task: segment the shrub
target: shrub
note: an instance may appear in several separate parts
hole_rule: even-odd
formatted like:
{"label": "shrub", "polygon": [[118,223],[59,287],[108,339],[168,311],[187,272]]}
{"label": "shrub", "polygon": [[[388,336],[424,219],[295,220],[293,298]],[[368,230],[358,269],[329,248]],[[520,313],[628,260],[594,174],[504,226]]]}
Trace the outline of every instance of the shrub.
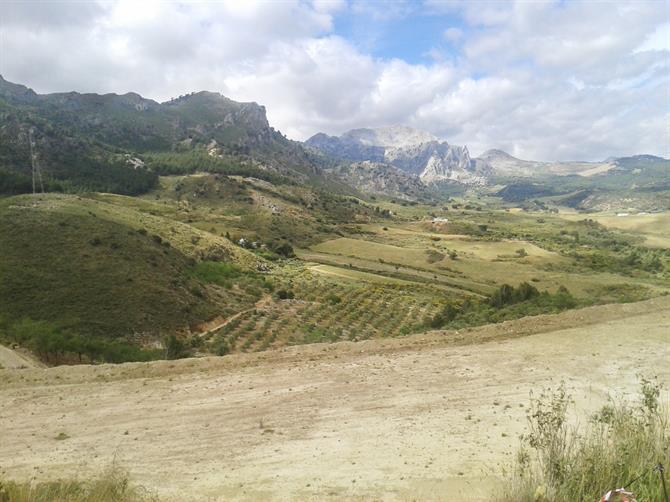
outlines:
{"label": "shrub", "polygon": [[289,299],[293,299],[294,297],[294,291],[285,289],[281,289],[277,291],[276,296],[278,299],[282,300]]}
{"label": "shrub", "polygon": [[211,283],[226,287],[230,287],[232,279],[240,277],[244,272],[239,267],[232,263],[225,263],[209,261],[204,261],[196,265],[193,272],[194,277],[205,283]]}
{"label": "shrub", "polygon": [[332,305],[334,305],[338,304],[342,301],[340,297],[336,295],[331,293],[332,294],[327,295],[325,299],[326,302]]}
{"label": "shrub", "polygon": [[499,502],[571,502],[579,500],[598,500],[606,492],[636,479],[631,488],[641,501],[659,501],[663,499],[659,475],[652,469],[656,464],[670,464],[670,445],[669,412],[659,405],[660,387],[653,381],[642,379],[640,404],[636,405],[623,401],[611,401],[593,416],[587,429],[583,431],[570,427],[566,421],[570,400],[563,385],[553,392],[546,392],[532,400],[528,418],[529,431],[522,437],[516,461],[509,472],[501,495],[495,498]]}
{"label": "shrub", "polygon": [[65,330],[58,326],[44,321],[36,321],[27,318],[16,322],[5,328],[7,338],[12,342],[17,343],[31,350],[47,363],[56,363],[71,360],[76,356],[81,363],[83,357],[90,361],[101,361],[115,363],[131,361],[146,361],[161,358],[160,351],[144,349],[131,345],[125,341],[115,340],[108,340],[93,336],[85,336]]}
{"label": "shrub", "polygon": [[70,480],[61,480],[50,482],[36,482],[20,483],[0,480],[0,502],[27,502],[48,501],[71,502],[137,502],[158,501],[156,497],[141,487],[131,486],[127,473],[114,466],[98,477],[86,481]]}
{"label": "shrub", "polygon": [[290,258],[295,257],[295,253],[293,248],[288,242],[284,242],[272,248],[275,253],[286,258]]}
{"label": "shrub", "polygon": [[444,259],[445,255],[435,250],[431,249],[427,250],[426,251],[426,257],[427,255],[426,261],[431,264],[438,262]]}
{"label": "shrub", "polygon": [[443,327],[448,324],[453,328],[458,328],[515,319],[525,316],[559,312],[568,309],[576,307],[579,303],[565,288],[559,288],[558,292],[553,294],[546,291],[541,293],[531,284],[524,282],[516,288],[504,283],[486,299],[474,299],[468,298],[460,304],[452,303],[447,304],[441,311],[424,321],[424,325],[434,329]]}
{"label": "shrub", "polygon": [[488,302],[493,307],[497,308],[501,308],[506,305],[514,303],[514,288],[508,284],[504,284],[491,295]]}
{"label": "shrub", "polygon": [[178,338],[173,334],[166,337],[164,342],[165,352],[165,359],[177,359],[186,357],[190,356],[183,341]]}
{"label": "shrub", "polygon": [[455,319],[459,313],[459,308],[454,305],[454,304],[450,303],[445,306],[437,313],[433,317],[428,320],[427,324],[430,328],[437,329],[441,327]]}

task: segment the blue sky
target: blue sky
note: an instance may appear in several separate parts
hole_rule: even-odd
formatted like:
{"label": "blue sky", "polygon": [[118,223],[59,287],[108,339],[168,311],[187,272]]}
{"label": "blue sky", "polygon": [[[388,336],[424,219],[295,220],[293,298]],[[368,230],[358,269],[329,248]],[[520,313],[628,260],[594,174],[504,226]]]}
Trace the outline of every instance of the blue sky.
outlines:
{"label": "blue sky", "polygon": [[445,31],[450,28],[465,30],[466,26],[457,14],[446,15],[422,8],[418,2],[413,2],[411,6],[401,14],[390,13],[385,17],[376,11],[363,10],[359,12],[347,10],[336,15],[334,19],[334,33],[348,40],[361,51],[378,58],[389,59],[397,58],[413,64],[429,64],[435,62],[435,55],[431,52],[438,51],[446,59],[452,59],[458,55],[458,44],[449,41],[445,36]]}
{"label": "blue sky", "polygon": [[353,128],[402,124],[425,130],[454,144],[467,146],[474,155],[495,147],[521,158],[537,160],[596,160],[645,152],[670,157],[670,0],[533,0],[396,0],[391,2],[354,0],[233,0],[180,2],[156,0],[90,0],[5,0],[0,15],[0,73],[9,80],[27,85],[39,92],[136,92],[159,101],[197,90],[217,91],[237,101],[254,101],[265,105],[270,124],[295,140],[303,140],[318,132],[338,134]]}

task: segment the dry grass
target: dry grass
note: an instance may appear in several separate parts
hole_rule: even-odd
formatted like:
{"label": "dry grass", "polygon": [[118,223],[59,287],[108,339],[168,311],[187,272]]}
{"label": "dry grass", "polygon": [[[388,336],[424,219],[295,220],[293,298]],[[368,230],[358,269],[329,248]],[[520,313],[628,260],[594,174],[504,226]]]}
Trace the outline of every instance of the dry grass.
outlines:
{"label": "dry grass", "polygon": [[0,502],[142,502],[155,501],[159,499],[143,488],[132,485],[126,472],[116,466],[112,467],[94,479],[84,481],[76,480],[61,480],[49,482],[29,483],[20,483],[0,480]]}
{"label": "dry grass", "polygon": [[512,473],[499,502],[565,502],[598,500],[607,491],[624,487],[634,492],[640,501],[659,501],[663,499],[662,486],[656,466],[670,463],[670,413],[660,402],[661,388],[655,381],[642,379],[640,402],[612,401],[591,417],[588,428],[579,430],[568,427],[567,416],[570,399],[563,387],[552,393],[545,393],[533,401],[528,415],[529,431],[523,438]]}

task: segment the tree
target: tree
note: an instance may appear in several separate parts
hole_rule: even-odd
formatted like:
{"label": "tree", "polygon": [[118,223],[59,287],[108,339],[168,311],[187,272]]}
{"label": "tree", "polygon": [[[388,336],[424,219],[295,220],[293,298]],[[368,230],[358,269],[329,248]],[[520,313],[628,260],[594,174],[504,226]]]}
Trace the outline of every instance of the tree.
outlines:
{"label": "tree", "polygon": [[538,290],[527,282],[523,282],[518,286],[514,292],[514,302],[517,303],[525,301],[537,296],[540,294]]}
{"label": "tree", "polygon": [[496,308],[502,308],[503,306],[511,304],[513,302],[514,294],[514,288],[507,284],[503,284],[500,288],[493,293],[489,299],[489,304]]}
{"label": "tree", "polygon": [[165,355],[166,359],[177,359],[187,356],[184,343],[180,340],[173,334],[167,337],[164,342],[165,348]]}
{"label": "tree", "polygon": [[273,251],[278,254],[286,258],[290,258],[295,257],[295,253],[293,248],[287,241],[281,244],[274,247]]}

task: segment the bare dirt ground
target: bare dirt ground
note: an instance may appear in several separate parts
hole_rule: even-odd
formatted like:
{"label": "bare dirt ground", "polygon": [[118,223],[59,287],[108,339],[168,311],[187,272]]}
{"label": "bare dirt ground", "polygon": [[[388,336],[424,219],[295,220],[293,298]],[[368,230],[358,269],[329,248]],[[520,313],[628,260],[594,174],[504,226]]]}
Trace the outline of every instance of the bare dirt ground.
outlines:
{"label": "bare dirt ground", "polygon": [[[670,385],[670,296],[633,304],[596,307],[463,331],[427,334],[398,339],[295,347],[255,354],[163,362],[0,371],[0,477],[23,480],[94,475],[114,462],[130,470],[132,479],[171,500],[488,500],[525,424],[525,411],[530,391],[555,386],[564,380],[576,400],[576,414],[592,411],[604,402],[608,393],[635,393],[638,374],[655,375]],[[69,438],[56,440],[61,431]]]}
{"label": "bare dirt ground", "polygon": [[11,369],[34,368],[44,367],[44,365],[28,354],[0,345],[0,369]]}

